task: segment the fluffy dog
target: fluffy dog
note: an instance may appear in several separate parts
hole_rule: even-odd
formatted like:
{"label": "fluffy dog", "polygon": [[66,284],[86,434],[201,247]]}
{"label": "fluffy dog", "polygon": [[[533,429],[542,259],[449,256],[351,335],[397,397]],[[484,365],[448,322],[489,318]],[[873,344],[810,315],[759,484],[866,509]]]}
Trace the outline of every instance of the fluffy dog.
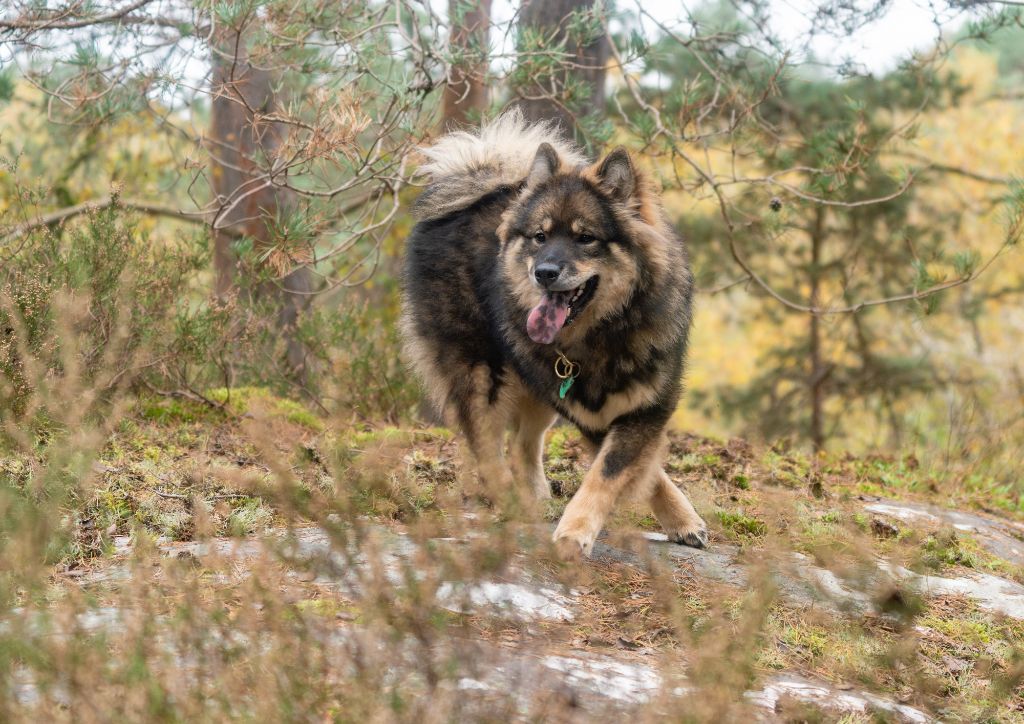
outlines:
{"label": "fluffy dog", "polygon": [[[406,246],[402,326],[406,352],[436,403],[462,431],[485,490],[507,490],[518,483],[540,498],[550,497],[542,456],[544,433],[559,413],[575,424],[594,453],[593,463],[553,534],[562,556],[588,555],[610,511],[624,493],[646,498],[671,541],[700,548],[707,543],[706,525],[661,467],[666,445],[665,428],[679,400],[690,323],[693,282],[683,241],[666,221],[659,197],[635,167],[626,149],[617,148],[598,163],[590,164],[549,125],[526,125],[519,114],[511,111],[475,133],[451,132],[423,151],[431,181],[413,208],[417,221]],[[505,430],[511,429],[510,466],[505,457]]]}

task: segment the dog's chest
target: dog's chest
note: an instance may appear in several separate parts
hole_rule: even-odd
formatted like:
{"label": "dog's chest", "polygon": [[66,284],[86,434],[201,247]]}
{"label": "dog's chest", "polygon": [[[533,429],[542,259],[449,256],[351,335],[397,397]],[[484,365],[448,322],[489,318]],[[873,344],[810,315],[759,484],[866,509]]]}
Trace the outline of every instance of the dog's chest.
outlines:
{"label": "dog's chest", "polygon": [[[638,409],[652,406],[659,401],[660,391],[657,384],[637,381],[630,384],[618,392],[605,395],[602,404],[595,409],[595,405],[582,403],[571,388],[563,399],[559,400],[557,406],[565,415],[578,424],[590,430],[597,431],[607,430],[615,419]],[[578,391],[583,391],[582,384]]]}

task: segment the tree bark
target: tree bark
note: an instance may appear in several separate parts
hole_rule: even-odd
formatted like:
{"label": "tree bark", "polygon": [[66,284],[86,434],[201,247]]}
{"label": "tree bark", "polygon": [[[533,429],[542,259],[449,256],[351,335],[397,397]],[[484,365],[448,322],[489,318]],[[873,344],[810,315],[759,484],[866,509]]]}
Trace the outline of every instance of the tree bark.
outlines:
{"label": "tree bark", "polygon": [[[823,450],[825,442],[824,419],[825,380],[827,372],[822,360],[820,322],[820,315],[813,312],[810,316],[809,342],[810,362],[809,385],[811,408],[810,436],[815,453]],[[824,224],[825,212],[824,207],[819,205],[816,210],[815,220],[811,235],[810,298],[809,304],[813,308],[817,308],[819,303],[821,272],[821,253],[824,240]]]}
{"label": "tree bark", "polygon": [[442,131],[477,122],[488,105],[488,88],[486,82],[488,67],[488,42],[490,23],[491,0],[478,0],[472,3],[465,0],[449,0],[450,44],[453,56],[458,56],[449,71],[448,83],[444,89],[442,103],[443,110]]}
{"label": "tree bark", "polygon": [[[519,89],[519,106],[528,120],[537,121],[556,120],[567,133],[585,141],[579,127],[578,118],[591,110],[601,111],[605,104],[605,81],[609,50],[607,38],[603,34],[585,46],[568,37],[566,20],[572,12],[594,8],[595,0],[524,0],[521,10],[521,25],[541,33],[549,40],[548,49],[565,42],[566,63],[549,77],[531,79],[527,85]],[[591,89],[584,108],[566,97],[566,84],[570,79],[587,84]]]}
{"label": "tree bark", "polygon": [[279,110],[274,75],[250,62],[247,46],[248,25],[238,28],[224,28],[216,39],[213,66],[211,120],[207,141],[213,190],[217,200],[217,208],[213,216],[215,289],[216,296],[223,300],[244,292],[244,302],[257,298],[273,298],[277,307],[277,327],[286,339],[286,362],[290,373],[301,381],[305,376],[305,350],[296,337],[296,325],[301,311],[308,305],[312,282],[310,270],[301,265],[276,283],[243,288],[238,279],[238,258],[233,245],[240,235],[252,239],[257,252],[274,244],[274,218],[286,215],[295,203],[294,194],[272,182],[267,173],[280,153],[288,131],[282,123],[266,121],[266,116]]}

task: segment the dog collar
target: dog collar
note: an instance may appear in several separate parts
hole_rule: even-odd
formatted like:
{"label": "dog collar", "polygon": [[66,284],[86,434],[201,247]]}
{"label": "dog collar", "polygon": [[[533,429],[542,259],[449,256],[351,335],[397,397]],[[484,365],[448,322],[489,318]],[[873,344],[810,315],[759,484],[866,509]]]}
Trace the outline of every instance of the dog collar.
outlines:
{"label": "dog collar", "polygon": [[556,376],[562,381],[559,387],[559,399],[565,399],[566,395],[581,371],[580,365],[570,360],[560,351],[556,350],[557,354],[554,364],[554,371]]}

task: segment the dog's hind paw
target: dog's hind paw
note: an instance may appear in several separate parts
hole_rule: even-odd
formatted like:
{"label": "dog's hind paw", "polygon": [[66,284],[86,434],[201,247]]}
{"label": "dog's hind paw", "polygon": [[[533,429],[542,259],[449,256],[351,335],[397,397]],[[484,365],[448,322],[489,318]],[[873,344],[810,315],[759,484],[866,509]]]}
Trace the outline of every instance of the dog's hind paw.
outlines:
{"label": "dog's hind paw", "polygon": [[693,531],[685,531],[672,534],[668,536],[670,541],[678,544],[700,549],[707,548],[709,541],[708,531],[705,526]]}

